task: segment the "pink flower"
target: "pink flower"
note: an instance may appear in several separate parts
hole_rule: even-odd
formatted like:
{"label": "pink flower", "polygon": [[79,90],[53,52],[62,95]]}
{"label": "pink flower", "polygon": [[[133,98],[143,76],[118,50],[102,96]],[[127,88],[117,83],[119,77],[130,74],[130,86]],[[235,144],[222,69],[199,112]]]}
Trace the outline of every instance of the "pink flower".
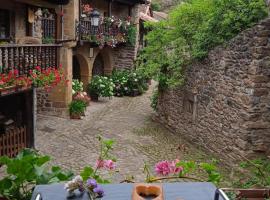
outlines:
{"label": "pink flower", "polygon": [[96,164],[96,168],[98,169],[103,168],[109,170],[114,170],[116,168],[116,164],[111,160],[97,160]]}
{"label": "pink flower", "polygon": [[105,161],[103,160],[97,160],[96,164],[96,168],[99,169],[104,167],[105,163]]}
{"label": "pink flower", "polygon": [[159,175],[167,176],[168,175],[171,173],[171,163],[168,161],[162,161],[158,163],[155,165],[155,172]]}
{"label": "pink flower", "polygon": [[179,159],[175,159],[174,161],[171,161],[172,173],[181,173],[179,172],[183,171],[183,167],[179,166],[181,167],[176,167],[176,165],[179,161]]}
{"label": "pink flower", "polygon": [[110,170],[114,170],[116,168],[116,164],[111,160],[106,160],[104,166],[106,169]]}
{"label": "pink flower", "polygon": [[155,167],[155,172],[159,175],[166,176],[170,174],[174,174],[179,173],[183,170],[183,167],[179,166],[181,167],[176,167],[176,165],[179,161],[180,160],[176,159],[172,161],[162,161],[156,164]]}

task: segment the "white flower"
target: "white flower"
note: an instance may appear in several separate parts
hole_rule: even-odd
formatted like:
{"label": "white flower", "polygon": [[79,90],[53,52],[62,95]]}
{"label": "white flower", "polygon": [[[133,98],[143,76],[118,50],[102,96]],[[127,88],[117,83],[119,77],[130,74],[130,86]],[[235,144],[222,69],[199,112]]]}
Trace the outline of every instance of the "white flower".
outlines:
{"label": "white flower", "polygon": [[124,90],[128,90],[128,88],[126,87],[124,87]]}
{"label": "white flower", "polygon": [[135,82],[139,81],[137,80],[139,79],[134,79]]}
{"label": "white flower", "polygon": [[75,182],[83,182],[83,180],[81,176],[79,175],[77,176],[73,179]]}
{"label": "white flower", "polygon": [[72,90],[72,94],[74,95],[76,93],[75,90]]}

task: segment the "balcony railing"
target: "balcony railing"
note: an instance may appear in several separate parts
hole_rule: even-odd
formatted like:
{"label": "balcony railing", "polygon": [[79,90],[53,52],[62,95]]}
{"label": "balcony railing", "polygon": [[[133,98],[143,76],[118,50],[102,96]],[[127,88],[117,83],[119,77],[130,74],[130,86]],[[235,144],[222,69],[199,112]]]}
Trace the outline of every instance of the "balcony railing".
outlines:
{"label": "balcony railing", "polygon": [[42,45],[26,45],[10,44],[5,45],[0,45],[0,73],[6,73],[13,69],[18,69],[19,75],[28,75],[30,70],[34,69],[35,66],[39,66],[44,69],[48,67],[58,67],[58,49],[61,45],[52,44]]}
{"label": "balcony railing", "polygon": [[94,43],[100,46],[107,45],[114,47],[116,45],[122,43],[127,43],[129,39],[128,31],[130,27],[133,27],[131,25],[126,22],[128,21],[122,21],[119,19],[114,19],[114,22],[108,21],[109,18],[100,23],[100,25],[98,26],[94,26],[91,24],[91,20],[87,18],[82,18],[80,21],[79,26],[79,30],[80,40],[89,42]]}

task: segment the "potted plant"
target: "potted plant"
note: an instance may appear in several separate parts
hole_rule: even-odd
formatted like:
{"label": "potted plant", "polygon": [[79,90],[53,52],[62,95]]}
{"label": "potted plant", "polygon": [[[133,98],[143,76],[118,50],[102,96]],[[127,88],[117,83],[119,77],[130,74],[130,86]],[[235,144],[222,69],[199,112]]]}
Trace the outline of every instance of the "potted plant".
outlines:
{"label": "potted plant", "polygon": [[90,96],[92,100],[97,101],[100,96],[103,97],[112,97],[113,95],[114,85],[111,79],[107,77],[101,76],[94,76],[90,83],[89,83],[88,87],[88,91]]}
{"label": "potted plant", "polygon": [[85,110],[87,106],[85,102],[81,100],[74,100],[70,103],[69,107],[70,117],[72,119],[81,119],[81,116],[84,115]]}

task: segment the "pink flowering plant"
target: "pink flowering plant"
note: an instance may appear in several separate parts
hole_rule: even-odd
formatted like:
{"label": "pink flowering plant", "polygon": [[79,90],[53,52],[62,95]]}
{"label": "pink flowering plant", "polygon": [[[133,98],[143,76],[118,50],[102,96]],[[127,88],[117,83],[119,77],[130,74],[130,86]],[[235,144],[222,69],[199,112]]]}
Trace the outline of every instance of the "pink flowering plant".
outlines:
{"label": "pink flowering plant", "polygon": [[[146,174],[146,182],[150,183],[160,181],[174,179],[184,179],[201,182],[206,181],[214,183],[219,183],[221,179],[221,176],[219,172],[218,172],[214,162],[210,163],[200,163],[192,161],[181,161],[177,159],[171,161],[167,160],[161,161],[157,163],[156,164],[154,168],[155,174],[155,176],[151,174],[151,172],[150,167],[146,164],[145,163],[144,171]],[[203,174],[203,178],[197,178],[197,174]]]}
{"label": "pink flowering plant", "polygon": [[82,193],[86,191],[90,197],[90,199],[94,199],[103,197],[105,195],[103,190],[100,184],[105,184],[110,183],[110,180],[104,179],[101,177],[100,172],[101,170],[105,170],[109,172],[111,175],[116,172],[116,159],[111,155],[110,151],[113,149],[114,141],[110,139],[104,139],[103,137],[99,136],[98,135],[98,139],[100,143],[100,154],[97,159],[95,166],[88,166],[83,169],[83,170],[78,177],[77,175],[73,180],[66,183],[65,188],[68,192],[70,197],[71,196],[75,196],[75,191],[77,190]]}

